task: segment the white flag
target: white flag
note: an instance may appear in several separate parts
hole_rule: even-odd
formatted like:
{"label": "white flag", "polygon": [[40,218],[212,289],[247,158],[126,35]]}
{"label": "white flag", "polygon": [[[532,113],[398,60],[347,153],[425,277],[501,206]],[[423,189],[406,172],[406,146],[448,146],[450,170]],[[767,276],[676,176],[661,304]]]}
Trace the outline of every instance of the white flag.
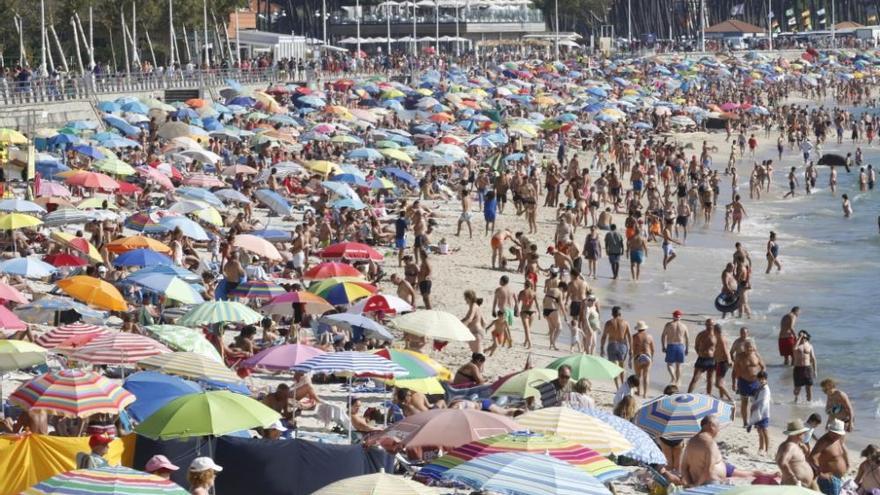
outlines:
{"label": "white flag", "polygon": [[732,16],[743,15],[744,13],[745,4],[744,3],[740,3],[740,4],[735,5],[731,8],[731,12],[730,15]]}

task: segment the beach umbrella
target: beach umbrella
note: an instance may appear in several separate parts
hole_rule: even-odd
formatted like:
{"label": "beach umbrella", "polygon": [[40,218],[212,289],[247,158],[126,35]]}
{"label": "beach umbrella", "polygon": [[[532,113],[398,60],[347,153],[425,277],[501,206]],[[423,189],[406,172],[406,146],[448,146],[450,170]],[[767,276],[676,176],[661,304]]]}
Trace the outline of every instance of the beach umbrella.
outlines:
{"label": "beach umbrella", "polygon": [[41,197],[51,197],[68,198],[72,195],[70,191],[67,187],[60,183],[46,180],[40,181],[40,183],[37,195]]}
{"label": "beach umbrella", "polygon": [[76,341],[85,342],[101,335],[108,334],[105,328],[80,322],[76,322],[54,328],[45,333],[37,338],[37,343],[44,347],[52,349],[66,344],[71,341]]}
{"label": "beach umbrella", "polygon": [[384,159],[384,155],[377,150],[373,148],[358,148],[353,150],[346,154],[346,158],[349,160],[359,160],[376,161]]}
{"label": "beach umbrella", "polygon": [[284,345],[268,347],[251,357],[241,362],[239,366],[245,368],[257,368],[272,371],[288,371],[293,367],[302,363],[312,358],[325,353],[323,350],[308,345],[298,344],[286,344]]}
{"label": "beach umbrella", "polygon": [[530,368],[501,379],[493,385],[492,397],[509,396],[520,397],[524,399],[531,397],[538,399],[541,394],[537,387],[546,383],[554,379],[558,376],[558,371],[544,368]]}
{"label": "beach umbrella", "polygon": [[664,464],[667,462],[665,456],[653,439],[643,430],[631,422],[603,410],[590,408],[592,409],[577,409],[581,412],[607,423],[625,438],[633,445],[633,449],[623,454],[622,455],[647,464]]}
{"label": "beach umbrella", "polygon": [[75,145],[70,148],[71,150],[95,160],[97,160],[105,158],[105,154],[101,151],[95,147],[88,145],[82,144],[78,144],[80,145]]}
{"label": "beach umbrella", "polygon": [[17,289],[11,286],[4,282],[0,282],[0,300],[9,301],[21,304],[25,304],[30,301]]}
{"label": "beach umbrella", "polygon": [[149,249],[141,248],[124,252],[118,256],[113,261],[113,265],[117,267],[140,267],[156,265],[170,265],[174,264],[172,260],[168,256]]}
{"label": "beach umbrella", "polygon": [[304,304],[304,311],[310,314],[320,314],[332,310],[333,306],[323,298],[317,295],[307,291],[293,291],[277,296],[261,307],[261,311],[266,314],[287,315],[293,315],[293,304]]}
{"label": "beach umbrella", "polygon": [[15,308],[15,314],[25,321],[30,323],[51,324],[55,321],[59,314],[69,311],[77,313],[86,321],[104,321],[108,315],[104,312],[92,309],[84,304],[77,302],[72,299],[64,297],[49,296],[45,296],[39,299]]}
{"label": "beach umbrella", "polygon": [[254,193],[257,200],[279,216],[289,216],[292,208],[290,204],[286,199],[276,192],[268,189],[259,189]]}
{"label": "beach umbrella", "polygon": [[39,345],[25,341],[4,339],[0,341],[0,372],[18,370],[45,363],[46,359],[47,350]]}
{"label": "beach umbrella", "polygon": [[510,417],[472,409],[435,409],[414,414],[392,425],[380,435],[379,439],[387,439],[406,448],[425,447],[436,447],[451,449],[482,439],[515,431],[522,430],[521,426]]}
{"label": "beach umbrella", "polygon": [[419,476],[439,480],[446,471],[476,458],[504,452],[544,454],[568,463],[605,483],[628,475],[629,473],[595,451],[585,447],[581,444],[557,437],[526,431],[517,431],[483,439],[461,446],[434,460],[419,471]]}
{"label": "beach umbrella", "polygon": [[126,390],[132,393],[136,398],[134,403],[128,406],[127,410],[136,420],[140,422],[146,419],[156,411],[175,398],[185,395],[201,392],[201,388],[197,383],[177,377],[153,371],[142,371],[133,374],[126,378],[122,386]]}
{"label": "beach umbrella", "polygon": [[67,178],[65,182],[71,185],[74,185],[89,189],[114,190],[119,188],[119,182],[104,174],[98,172],[78,171],[77,173]]}
{"label": "beach umbrella", "polygon": [[136,173],[135,169],[126,163],[114,157],[109,158],[97,161],[93,164],[93,168],[112,175],[126,176],[135,174]]}
{"label": "beach umbrella", "polygon": [[159,219],[159,224],[165,231],[170,232],[179,229],[183,235],[197,241],[209,241],[209,236],[203,227],[194,221],[184,216],[166,216]]}
{"label": "beach umbrella", "polygon": [[323,259],[339,259],[383,261],[384,256],[371,247],[365,244],[354,242],[343,242],[331,245],[320,252],[319,256]]}
{"label": "beach umbrella", "polygon": [[576,441],[606,456],[613,454],[617,455],[629,452],[633,447],[626,439],[607,424],[593,417],[566,407],[550,407],[534,411],[530,411],[518,417],[516,422],[532,431],[561,437],[569,440]]}
{"label": "beach umbrella", "polygon": [[65,293],[78,300],[97,308],[113,311],[128,311],[128,306],[123,297],[115,287],[108,282],[94,277],[83,275],[77,275],[57,282],[57,286]]}
{"label": "beach umbrella", "polygon": [[0,273],[20,276],[33,279],[38,279],[48,277],[57,271],[55,267],[34,257],[22,257],[11,259],[0,263]]}
{"label": "beach umbrella", "polygon": [[23,199],[13,198],[15,199],[8,199],[0,201],[0,211],[24,213],[36,213],[41,214],[47,212],[44,208],[37,204]]}
{"label": "beach umbrella", "polygon": [[11,144],[28,144],[28,139],[23,134],[18,131],[12,129],[6,128],[0,128],[0,142]]}
{"label": "beach umbrella", "polygon": [[184,186],[175,190],[176,195],[205,202],[215,207],[223,208],[224,204],[219,197],[212,192],[206,189],[193,187],[188,187]]}
{"label": "beach umbrella", "polygon": [[148,357],[139,361],[138,366],[144,369],[157,371],[168,374],[196,380],[214,380],[224,382],[237,382],[241,379],[232,371],[227,368],[223,362],[197,353],[181,351]]}
{"label": "beach umbrella", "polygon": [[14,313],[5,306],[0,306],[0,333],[12,334],[27,329],[27,325]]}
{"label": "beach umbrella", "polygon": [[414,309],[409,303],[397,296],[393,295],[377,293],[360,300],[348,309],[347,313],[362,313],[381,312],[387,314],[395,314],[408,312]]}
{"label": "beach umbrella", "polygon": [[135,235],[118,239],[107,243],[107,247],[110,252],[117,254],[136,249],[149,249],[162,254],[171,255],[173,250],[163,243],[151,238],[139,235]]}
{"label": "beach umbrella", "polygon": [[114,382],[95,372],[72,369],[68,369],[43,374],[21,385],[9,398],[10,403],[28,410],[43,410],[49,414],[83,418],[102,413],[114,415],[135,401],[135,397]]}
{"label": "beach umbrella", "polygon": [[[202,295],[188,282],[173,274],[169,273],[147,272],[140,270],[125,278],[124,281],[129,281],[166,297],[185,304],[200,304],[204,302]],[[155,266],[168,266],[166,265],[152,265]]]}
{"label": "beach umbrella", "polygon": [[139,334],[121,333],[106,333],[92,339],[75,351],[71,357],[75,360],[95,364],[111,364],[118,365],[135,363],[148,357],[171,352],[167,347],[155,340]]}
{"label": "beach umbrella", "polygon": [[269,300],[286,293],[285,289],[276,283],[268,280],[250,280],[244,283],[240,283],[236,288],[229,292],[229,296],[251,299]]}
{"label": "beach umbrella", "polygon": [[[309,288],[309,291],[318,295],[334,306],[340,306],[350,304],[359,299],[372,295],[377,289],[373,286],[365,282],[344,281],[342,282],[326,284],[319,283]],[[332,281],[335,279],[326,279],[325,281]]]}
{"label": "beach umbrella", "polygon": [[223,187],[227,184],[215,176],[197,173],[189,176],[183,182],[188,185],[202,188],[211,187]]}
{"label": "beach umbrella", "polygon": [[314,172],[327,176],[334,172],[338,170],[338,165],[330,161],[324,160],[311,160],[303,163],[306,168]]}
{"label": "beach umbrella", "polygon": [[551,456],[527,453],[504,452],[479,457],[454,467],[443,474],[443,479],[464,484],[476,490],[513,495],[610,495],[611,493],[598,479],[564,461],[556,459]]}
{"label": "beach umbrella", "polygon": [[207,301],[192,309],[180,318],[177,323],[184,326],[199,326],[209,324],[232,322],[238,322],[246,324],[254,324],[260,322],[263,316],[241,303],[230,301]]}
{"label": "beach umbrella", "polygon": [[274,245],[265,239],[251,234],[240,234],[235,236],[233,246],[238,247],[244,250],[270,260],[281,260],[282,258],[280,253]]}
{"label": "beach umbrella", "polygon": [[73,234],[56,230],[50,233],[50,238],[65,247],[73,249],[81,253],[86,254],[91,261],[97,263],[102,263],[103,259],[99,251],[90,243],[82,237],[78,237]]}
{"label": "beach umbrella", "polygon": [[402,476],[395,476],[381,471],[377,473],[346,478],[327,485],[316,491],[312,495],[429,495],[436,493],[434,489]]}
{"label": "beach umbrella", "polygon": [[393,341],[394,337],[386,328],[376,321],[361,315],[349,313],[340,313],[323,316],[320,321],[333,325],[337,325],[351,328],[355,336],[361,336],[367,338],[371,338],[388,341]]}
{"label": "beach umbrella", "polygon": [[390,325],[395,328],[409,334],[437,340],[466,342],[474,340],[474,336],[468,328],[463,324],[459,318],[447,312],[438,310],[419,310],[392,318]]}
{"label": "beach umbrella", "polygon": [[58,226],[78,224],[84,224],[91,221],[95,218],[91,212],[86,212],[73,208],[60,208],[44,216],[43,221],[44,225],[49,226]]}
{"label": "beach umbrella", "polygon": [[426,362],[418,358],[415,354],[402,350],[389,349],[386,348],[370,351],[374,354],[380,356],[393,362],[403,368],[407,370],[406,379],[417,379],[433,377],[437,377],[437,371]]}
{"label": "beach umbrella", "polygon": [[346,263],[334,262],[324,262],[312,267],[306,271],[303,277],[306,280],[320,280],[335,277],[349,277],[362,278],[363,274],[351,265]]}
{"label": "beach umbrella", "polygon": [[127,494],[150,495],[186,495],[188,492],[174,482],[155,475],[122,466],[105,466],[88,469],[81,469],[65,472],[44,480],[22,492],[23,495],[70,495],[93,494]]}
{"label": "beach umbrella", "polygon": [[[77,209],[84,210],[92,209],[95,210],[101,210],[92,213],[92,215],[96,215],[104,213],[107,213],[106,210],[116,210],[120,209],[116,205],[109,201],[109,197],[102,195],[98,195],[84,199],[75,205]],[[127,194],[120,189],[119,194]],[[120,187],[124,184],[128,183],[120,183]]]}
{"label": "beach umbrella", "polygon": [[222,189],[213,192],[216,197],[241,204],[251,204],[252,202],[250,199],[240,192],[233,189]]}
{"label": "beach umbrella", "polygon": [[402,163],[412,164],[413,162],[412,158],[408,154],[402,150],[388,148],[380,149],[380,153],[389,159],[404,162]]}
{"label": "beach umbrella", "polygon": [[30,215],[19,213],[8,213],[0,217],[0,230],[15,230],[23,228],[31,228],[42,224],[43,222],[39,219]]}
{"label": "beach umbrella", "polygon": [[725,425],[733,421],[734,409],[732,405],[710,396],[701,394],[676,394],[661,397],[642,406],[633,419],[633,423],[640,427],[654,438],[665,438],[671,440],[688,439],[699,433],[701,420],[707,415],[716,415],[720,424]]}
{"label": "beach umbrella", "polygon": [[280,414],[252,398],[239,394],[224,390],[203,392],[181,396],[171,401],[154,413],[135,428],[136,433],[149,438],[165,440],[169,439],[206,436],[220,436],[239,431],[260,427],[267,427],[280,419]]}
{"label": "beach umbrella", "polygon": [[223,359],[217,350],[205,337],[204,333],[200,330],[174,325],[150,325],[145,327],[146,331],[153,337],[175,351],[182,352],[189,352],[203,356],[213,360],[219,363],[223,363]]}
{"label": "beach umbrella", "polygon": [[138,212],[127,217],[124,222],[124,226],[130,229],[147,233],[167,233],[167,228],[159,224],[153,213],[149,212]]}
{"label": "beach umbrella", "polygon": [[156,265],[145,267],[131,274],[128,278],[145,276],[149,274],[158,274],[175,276],[186,282],[193,284],[201,283],[202,280],[200,275],[194,273],[182,267],[175,265],[168,266],[164,265]]}
{"label": "beach umbrella", "polygon": [[573,355],[562,357],[555,360],[545,367],[555,370],[564,365],[568,365],[571,369],[572,375],[572,379],[577,380],[584,378],[598,380],[612,380],[620,375],[624,370],[612,362],[599,356],[584,354],[573,354]]}
{"label": "beach umbrella", "polygon": [[299,364],[295,365],[292,370],[322,374],[341,373],[350,373],[354,375],[382,377],[396,377],[405,376],[409,373],[403,368],[392,362],[379,356],[363,352],[349,351],[343,351],[318,355]]}

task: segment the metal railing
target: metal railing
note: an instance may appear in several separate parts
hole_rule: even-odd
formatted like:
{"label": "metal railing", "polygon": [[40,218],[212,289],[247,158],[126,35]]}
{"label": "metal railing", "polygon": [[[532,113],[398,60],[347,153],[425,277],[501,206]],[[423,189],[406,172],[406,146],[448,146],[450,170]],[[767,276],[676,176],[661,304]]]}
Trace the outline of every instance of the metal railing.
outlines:
{"label": "metal railing", "polygon": [[248,70],[228,69],[138,73],[67,75],[52,77],[37,77],[27,80],[16,80],[0,77],[0,106],[46,103],[90,99],[108,94],[162,91],[167,89],[230,86],[228,81],[233,80],[243,85],[254,84],[267,84],[278,81],[301,80],[306,77],[305,71],[301,74],[276,68],[266,68]]}

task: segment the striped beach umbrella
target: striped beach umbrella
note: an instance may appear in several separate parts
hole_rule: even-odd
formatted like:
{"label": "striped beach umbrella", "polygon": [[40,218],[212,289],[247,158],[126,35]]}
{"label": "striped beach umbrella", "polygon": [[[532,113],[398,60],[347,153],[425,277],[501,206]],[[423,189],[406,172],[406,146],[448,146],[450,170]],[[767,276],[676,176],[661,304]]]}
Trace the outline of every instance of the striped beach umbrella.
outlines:
{"label": "striped beach umbrella", "polygon": [[207,301],[194,308],[180,318],[177,323],[184,326],[190,326],[194,327],[209,324],[231,322],[239,322],[247,324],[255,324],[262,320],[263,316],[241,303],[230,301]]}
{"label": "striped beach umbrella", "polygon": [[100,413],[115,414],[135,401],[135,397],[116,383],[94,372],[71,369],[42,374],[20,386],[9,398],[10,403],[29,410],[43,410],[50,414],[72,417],[86,417]]}
{"label": "striped beach umbrella", "polygon": [[172,481],[144,472],[121,466],[107,466],[96,468],[70,471],[56,475],[37,484],[22,492],[23,495],[70,495],[93,494],[170,495],[186,495],[188,492]]}
{"label": "striped beach umbrella", "polygon": [[652,438],[643,430],[631,422],[600,409],[578,409],[578,411],[596,418],[608,424],[624,437],[633,445],[633,449],[623,454],[625,456],[647,464],[663,464],[667,462],[666,457]]}
{"label": "striped beach umbrella", "polygon": [[319,291],[313,291],[311,287],[309,289],[326,300],[330,303],[337,306],[351,304],[356,301],[363,298],[368,297],[376,291],[376,287],[364,282],[341,282],[336,284],[327,286]]}
{"label": "striped beach umbrella", "polygon": [[433,409],[409,416],[386,429],[380,436],[380,440],[388,440],[393,443],[409,448],[420,447],[439,447],[447,449],[453,449],[472,442],[494,436],[522,430],[522,426],[510,417],[474,409]]}
{"label": "striped beach umbrella", "polygon": [[285,289],[276,283],[268,280],[250,280],[239,285],[228,294],[231,296],[250,299],[269,300],[286,293]]}
{"label": "striped beach umbrella", "polygon": [[427,495],[436,493],[435,490],[419,483],[400,476],[388,474],[383,472],[359,476],[343,479],[328,485],[313,493],[313,495]]}
{"label": "striped beach umbrella", "polygon": [[383,377],[400,377],[408,375],[408,371],[394,362],[379,356],[363,352],[351,351],[343,351],[318,355],[293,367],[293,371],[298,371],[327,374],[336,373],[351,373],[357,375],[366,375]]}
{"label": "striped beach umbrella", "polygon": [[275,371],[285,371],[289,370],[293,367],[319,355],[324,354],[324,351],[312,346],[301,344],[287,344],[283,345],[269,347],[242,362],[240,366],[246,368],[257,368]]}
{"label": "striped beach umbrella", "polygon": [[407,351],[384,348],[378,350],[372,351],[373,354],[383,357],[407,370],[408,374],[406,379],[415,379],[433,377],[437,375],[437,371],[426,362],[420,359]]}
{"label": "striped beach umbrella", "polygon": [[320,314],[332,310],[333,306],[323,298],[317,295],[307,291],[293,291],[277,296],[259,309],[264,313],[279,315],[293,315],[293,304],[304,304],[304,311],[310,314]]}
{"label": "striped beach umbrella", "polygon": [[223,359],[217,350],[205,337],[204,333],[200,330],[174,325],[150,325],[145,328],[150,335],[170,348],[175,351],[195,353],[211,359],[219,363],[223,363]]}
{"label": "striped beach umbrella", "polygon": [[431,462],[419,471],[419,476],[440,480],[443,473],[463,463],[479,457],[505,452],[523,452],[548,455],[568,463],[597,478],[600,482],[605,483],[628,475],[628,472],[597,452],[578,443],[560,438],[527,431],[517,431],[480,440],[459,447]]}
{"label": "striped beach umbrella", "polygon": [[459,465],[449,470],[443,475],[444,479],[462,483],[476,490],[514,495],[610,495],[610,491],[596,478],[564,461],[559,460],[547,455],[505,452],[479,457]]}
{"label": "striped beach umbrella", "polygon": [[605,456],[622,454],[633,449],[633,445],[607,424],[595,418],[566,407],[551,407],[525,413],[517,418],[518,423],[532,431],[557,436],[580,443],[596,451]]}
{"label": "striped beach umbrella", "polygon": [[53,349],[64,344],[72,339],[82,339],[86,336],[96,337],[108,333],[105,328],[80,322],[77,322],[57,327],[38,337],[36,342],[43,347]]}
{"label": "striped beach umbrella", "polygon": [[676,394],[661,397],[642,406],[637,413],[633,422],[655,438],[665,438],[670,440],[683,439],[688,439],[699,433],[701,419],[709,415],[716,415],[721,426],[733,421],[734,409],[732,405],[710,396],[699,394]]}
{"label": "striped beach umbrella", "polygon": [[215,380],[225,382],[237,382],[241,379],[222,363],[205,356],[191,352],[175,352],[161,355],[156,355],[139,361],[138,365],[144,369],[160,371],[164,373],[197,380]]}
{"label": "striped beach umbrella", "polygon": [[138,212],[126,218],[124,222],[124,226],[135,231],[147,233],[166,233],[169,229],[158,223],[158,221],[152,214],[144,212]]}
{"label": "striped beach umbrella", "polygon": [[142,335],[127,333],[110,333],[93,338],[71,355],[72,359],[93,364],[132,364],[151,356],[172,352],[166,346],[155,340]]}

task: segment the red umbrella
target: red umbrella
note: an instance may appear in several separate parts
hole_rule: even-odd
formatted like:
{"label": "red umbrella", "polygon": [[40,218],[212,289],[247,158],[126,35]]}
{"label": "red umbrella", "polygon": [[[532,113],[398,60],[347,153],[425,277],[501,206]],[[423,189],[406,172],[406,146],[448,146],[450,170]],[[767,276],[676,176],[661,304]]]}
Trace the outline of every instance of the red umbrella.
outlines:
{"label": "red umbrella", "polygon": [[337,91],[346,91],[356,83],[350,79],[339,79],[333,83],[333,88]]}
{"label": "red umbrella", "polygon": [[124,333],[105,334],[93,339],[74,353],[73,359],[94,364],[132,364],[155,355],[171,352],[166,346],[148,337],[136,334]]}
{"label": "red umbrella", "polygon": [[329,246],[320,253],[320,257],[326,259],[343,259],[364,260],[383,261],[384,256],[371,247],[365,244],[353,242],[343,242]]}
{"label": "red umbrella", "polygon": [[57,253],[52,255],[48,255],[43,258],[44,261],[57,267],[79,267],[88,265],[88,263],[85,259],[66,253]]}
{"label": "red umbrella", "polygon": [[352,266],[346,263],[332,262],[325,262],[317,265],[308,270],[304,275],[304,279],[309,280],[318,280],[336,277],[363,277],[362,273]]}
{"label": "red umbrella", "polygon": [[136,194],[140,194],[143,190],[142,188],[134,184],[127,182],[121,181],[123,182],[119,182],[119,193],[127,195]]}
{"label": "red umbrella", "polygon": [[102,327],[77,322],[55,328],[37,338],[37,343],[42,346],[48,348],[54,348],[74,339],[81,339],[85,336],[90,336],[88,340],[97,336],[108,332]]}

